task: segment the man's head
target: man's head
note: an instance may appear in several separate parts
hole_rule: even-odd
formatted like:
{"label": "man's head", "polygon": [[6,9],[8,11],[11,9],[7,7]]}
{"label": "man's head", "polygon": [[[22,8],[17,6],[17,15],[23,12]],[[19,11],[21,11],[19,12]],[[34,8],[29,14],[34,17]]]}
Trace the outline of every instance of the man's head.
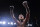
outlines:
{"label": "man's head", "polygon": [[19,20],[23,20],[24,18],[25,17],[21,14],[19,14],[19,18],[18,16]]}

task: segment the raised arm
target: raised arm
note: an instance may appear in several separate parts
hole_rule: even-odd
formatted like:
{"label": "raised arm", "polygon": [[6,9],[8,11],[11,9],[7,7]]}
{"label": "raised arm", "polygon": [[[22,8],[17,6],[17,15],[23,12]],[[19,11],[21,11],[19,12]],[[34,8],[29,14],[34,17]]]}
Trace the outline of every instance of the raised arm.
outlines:
{"label": "raised arm", "polygon": [[18,23],[20,23],[19,20],[18,21],[14,15],[13,10],[12,9],[13,19]]}
{"label": "raised arm", "polygon": [[11,10],[10,8],[10,12],[11,16],[15,21],[15,22],[19,23],[19,22],[14,15],[13,9]]}
{"label": "raised arm", "polygon": [[24,18],[24,23],[25,23],[29,20],[30,16],[30,11],[31,10],[27,11],[26,16],[25,20]]}
{"label": "raised arm", "polygon": [[25,18],[23,23],[27,22],[29,19],[30,15],[30,11],[28,6],[27,1],[25,1],[22,3],[26,10],[26,18]]}

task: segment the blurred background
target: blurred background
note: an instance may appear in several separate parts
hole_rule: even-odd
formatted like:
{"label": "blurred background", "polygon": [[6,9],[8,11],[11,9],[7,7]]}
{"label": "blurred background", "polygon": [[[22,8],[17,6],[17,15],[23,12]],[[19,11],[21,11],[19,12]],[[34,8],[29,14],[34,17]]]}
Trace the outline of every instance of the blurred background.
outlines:
{"label": "blurred background", "polygon": [[39,9],[40,5],[40,1],[36,0],[0,0],[0,27],[16,27],[17,22],[16,24],[15,22],[12,18],[10,14],[10,6],[14,6],[14,13],[16,18],[19,19],[17,18],[20,13],[21,13],[25,16],[26,11],[25,10],[25,9],[22,4],[23,1],[28,1],[29,6],[30,10],[30,15],[29,24],[33,26],[28,26],[31,27],[40,27],[40,7]]}

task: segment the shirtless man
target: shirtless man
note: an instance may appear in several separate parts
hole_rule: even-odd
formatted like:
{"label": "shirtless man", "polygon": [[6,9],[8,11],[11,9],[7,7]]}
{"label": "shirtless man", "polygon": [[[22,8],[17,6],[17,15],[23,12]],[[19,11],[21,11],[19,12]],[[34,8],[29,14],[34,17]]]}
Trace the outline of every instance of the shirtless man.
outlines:
{"label": "shirtless man", "polygon": [[[17,24],[17,27],[25,27],[25,23],[29,20],[29,17],[30,17],[30,11],[28,6],[27,1],[24,1],[22,4],[23,4],[24,7],[26,8],[26,16],[24,20],[24,16],[22,14],[19,14],[18,18],[19,20],[16,19],[13,12],[13,10],[11,12],[12,13],[11,15],[12,15],[13,18]],[[20,20],[20,21],[19,21]]]}

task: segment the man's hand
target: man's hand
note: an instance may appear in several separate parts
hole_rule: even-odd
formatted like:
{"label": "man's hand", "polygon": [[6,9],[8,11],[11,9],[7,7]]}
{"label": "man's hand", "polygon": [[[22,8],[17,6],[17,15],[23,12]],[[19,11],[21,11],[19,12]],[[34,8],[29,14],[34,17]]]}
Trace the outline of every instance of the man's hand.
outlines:
{"label": "man's hand", "polygon": [[25,1],[22,3],[25,8],[29,7],[28,6],[28,5],[27,1]]}

